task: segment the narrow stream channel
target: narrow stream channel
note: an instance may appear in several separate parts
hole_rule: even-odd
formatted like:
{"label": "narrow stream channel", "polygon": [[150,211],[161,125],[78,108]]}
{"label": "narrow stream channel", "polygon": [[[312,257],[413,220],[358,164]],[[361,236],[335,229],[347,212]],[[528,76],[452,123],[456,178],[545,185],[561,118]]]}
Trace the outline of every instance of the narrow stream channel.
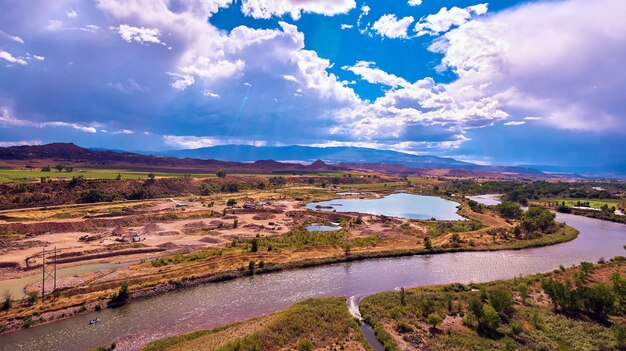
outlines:
{"label": "narrow stream channel", "polygon": [[358,305],[360,300],[363,296],[352,296],[347,299],[348,308],[353,317],[354,317],[358,320],[360,329],[362,332],[366,340],[372,347],[373,351],[385,351],[384,347],[377,338],[374,330],[371,325],[367,324],[362,317],[360,310]]}
{"label": "narrow stream channel", "polygon": [[[480,252],[466,252],[369,260],[308,268],[249,277],[221,283],[206,285],[162,295],[151,299],[138,301],[117,309],[107,309],[7,334],[0,336],[0,350],[53,350],[76,351],[117,342],[119,350],[136,350],[151,341],[172,335],[220,326],[280,310],[306,298],[332,296],[364,296],[401,287],[457,282],[467,283],[509,278],[519,275],[548,271],[558,268],[561,264],[566,266],[626,254],[623,247],[626,242],[626,225],[571,215],[557,214],[557,220],[565,222],[581,231],[579,237],[570,242],[547,247],[510,251]],[[92,326],[87,321],[98,316],[102,322]]]}

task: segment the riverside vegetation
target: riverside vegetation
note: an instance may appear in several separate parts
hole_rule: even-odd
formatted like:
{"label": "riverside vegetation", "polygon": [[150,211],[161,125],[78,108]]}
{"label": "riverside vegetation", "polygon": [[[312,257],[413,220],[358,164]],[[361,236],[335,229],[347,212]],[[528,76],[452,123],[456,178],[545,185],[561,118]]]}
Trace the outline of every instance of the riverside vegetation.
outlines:
{"label": "riverside vegetation", "polygon": [[280,312],[227,326],[211,330],[192,333],[156,341],[146,346],[143,351],[162,351],[167,350],[188,351],[244,351],[288,349],[302,351],[311,351],[315,349],[342,350],[372,350],[360,330],[357,322],[350,314],[343,298],[335,297],[332,298],[309,299],[296,304]]}
{"label": "riverside vegetation", "polygon": [[553,272],[479,284],[456,284],[423,287],[383,293],[365,298],[360,304],[363,317],[375,328],[376,334],[388,350],[626,350],[626,258],[616,257],[610,261],[597,264],[583,262],[580,266],[568,268],[563,267]]}
{"label": "riverside vegetation", "polygon": [[[360,304],[360,310],[367,323],[373,326],[377,337],[387,350],[626,350],[626,257],[617,257],[609,261],[596,264],[586,262],[568,268],[562,267],[552,272],[478,284],[452,284],[422,287],[381,293],[364,298]],[[354,318],[350,317],[344,298],[307,299],[277,313],[206,331],[192,333],[156,341],[145,347],[144,351],[183,350],[271,350],[288,349],[369,350],[370,346],[365,342]]]}

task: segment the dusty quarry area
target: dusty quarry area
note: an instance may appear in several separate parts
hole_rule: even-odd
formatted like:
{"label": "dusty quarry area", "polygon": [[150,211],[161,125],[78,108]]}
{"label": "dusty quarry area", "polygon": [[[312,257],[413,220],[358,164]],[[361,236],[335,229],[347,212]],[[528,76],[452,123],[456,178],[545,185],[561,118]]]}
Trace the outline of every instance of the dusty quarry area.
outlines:
{"label": "dusty quarry area", "polygon": [[[30,274],[42,265],[42,250],[46,251],[46,256],[53,257],[56,248],[57,268],[89,262],[108,261],[139,261],[165,255],[190,252],[223,245],[235,239],[245,239],[285,234],[297,224],[287,214],[299,205],[299,201],[287,200],[278,200],[268,197],[262,201],[247,198],[231,205],[200,198],[189,201],[166,199],[136,203],[126,203],[122,213],[106,211],[121,204],[96,206],[92,205],[67,207],[59,209],[24,211],[5,211],[3,215],[18,217],[26,220],[9,222],[0,219],[0,230],[10,233],[11,238],[0,241],[0,277],[4,279]],[[61,212],[69,219],[40,220],[46,217],[58,217]]]}

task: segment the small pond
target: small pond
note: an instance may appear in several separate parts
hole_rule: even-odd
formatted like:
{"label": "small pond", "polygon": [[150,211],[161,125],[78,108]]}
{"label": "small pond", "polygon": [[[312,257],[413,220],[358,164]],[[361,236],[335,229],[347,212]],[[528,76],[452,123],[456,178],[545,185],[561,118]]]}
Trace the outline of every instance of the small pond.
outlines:
{"label": "small pond", "polygon": [[315,231],[324,232],[328,232],[340,230],[341,228],[340,226],[324,225],[313,224],[306,227],[307,231],[311,232]]}
{"label": "small pond", "polygon": [[483,194],[485,195],[467,196],[468,200],[469,199],[477,202],[481,204],[490,206],[492,205],[496,205],[500,203],[501,203],[500,197],[503,196],[500,194]]}
{"label": "small pond", "polygon": [[457,209],[458,203],[434,196],[426,196],[401,193],[396,193],[381,198],[369,199],[336,199],[328,201],[309,203],[306,207],[313,210],[345,212],[354,212],[397,217],[412,219],[429,219],[434,218],[438,220],[463,220],[466,219],[456,213]]}

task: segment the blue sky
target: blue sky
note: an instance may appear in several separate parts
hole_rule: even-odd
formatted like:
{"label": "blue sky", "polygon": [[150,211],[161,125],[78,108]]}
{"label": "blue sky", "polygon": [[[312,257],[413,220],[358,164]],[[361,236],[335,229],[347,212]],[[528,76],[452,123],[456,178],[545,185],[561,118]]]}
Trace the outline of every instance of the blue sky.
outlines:
{"label": "blue sky", "polygon": [[446,156],[489,164],[597,165],[626,160],[626,70],[622,69],[626,58],[626,3],[618,0],[508,1],[460,1],[412,0],[372,1],[338,0],[127,0],[84,0],[32,1],[0,0],[0,131],[0,146],[68,141],[84,146],[132,150],[156,150],[230,144],[275,145],[351,145]]}

